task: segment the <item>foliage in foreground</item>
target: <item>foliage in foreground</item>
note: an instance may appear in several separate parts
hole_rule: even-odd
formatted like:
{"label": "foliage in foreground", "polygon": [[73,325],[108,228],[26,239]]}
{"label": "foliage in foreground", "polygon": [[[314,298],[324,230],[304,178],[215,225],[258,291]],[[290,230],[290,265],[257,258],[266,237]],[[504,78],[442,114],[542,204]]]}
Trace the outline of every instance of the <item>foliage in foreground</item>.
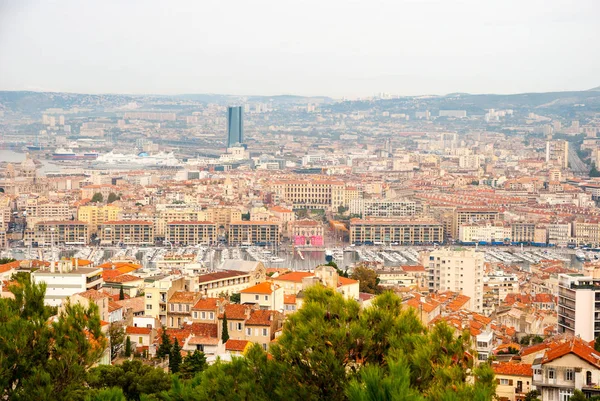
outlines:
{"label": "foliage in foreground", "polygon": [[84,333],[99,329],[98,311],[84,311],[72,306],[51,328],[49,335],[60,332],[63,339],[48,340],[48,344],[68,343],[52,354],[53,358],[43,358],[45,346],[34,352],[23,345],[27,342],[36,342],[37,331],[47,325],[48,313],[43,306],[43,287],[25,286],[31,294],[20,296],[14,301],[0,300],[0,318],[9,325],[0,325],[3,338],[22,324],[25,334],[20,346],[2,344],[2,376],[16,365],[5,357],[16,358],[17,373],[12,375],[12,381],[0,383],[12,390],[3,394],[6,399],[62,399],[95,401],[150,400],[173,401],[228,400],[344,400],[357,401],[380,400],[443,401],[461,400],[486,401],[493,398],[495,387],[492,370],[486,363],[475,369],[469,350],[469,333],[457,336],[453,329],[443,323],[426,330],[412,309],[403,309],[399,298],[388,291],[377,297],[370,308],[361,309],[356,301],[348,301],[335,291],[316,286],[306,290],[304,307],[289,317],[280,336],[267,353],[258,345],[251,347],[244,357],[233,358],[231,362],[218,361],[207,367],[205,356],[199,351],[189,355],[176,365],[179,373],[166,373],[160,368],[145,365],[139,360],[127,361],[117,366],[100,366],[90,369],[91,359],[100,356]]}

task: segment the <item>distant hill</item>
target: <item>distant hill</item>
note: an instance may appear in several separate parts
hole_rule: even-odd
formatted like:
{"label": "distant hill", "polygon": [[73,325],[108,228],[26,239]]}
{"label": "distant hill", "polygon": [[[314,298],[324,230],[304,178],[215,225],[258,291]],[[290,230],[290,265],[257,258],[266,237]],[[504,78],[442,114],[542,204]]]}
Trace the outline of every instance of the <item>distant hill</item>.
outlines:
{"label": "distant hill", "polygon": [[[386,99],[375,101],[351,101],[339,102],[327,96],[314,96],[310,97],[290,95],[256,96],[239,96],[219,94],[183,94],[170,96],[162,95],[145,95],[105,94],[101,95],[52,92],[10,91],[0,91],[0,110],[7,110],[19,113],[37,115],[49,108],[69,109],[76,107],[97,112],[111,111],[132,102],[136,103],[142,108],[174,110],[193,107],[188,102],[207,103],[215,103],[223,105],[251,102],[272,103],[276,105],[297,105],[310,103],[321,104],[329,104],[332,111],[350,112],[360,110],[368,110],[375,104],[378,109],[399,112],[429,109],[433,111],[441,109],[452,109],[467,110],[469,114],[484,114],[486,109],[543,110],[565,115],[577,111],[600,112],[600,87],[584,91],[508,94],[508,95],[455,93],[442,96],[433,95],[423,96],[408,96],[395,99]],[[176,100],[182,101],[181,106]]]}
{"label": "distant hill", "polygon": [[590,91],[600,91],[600,86],[597,87],[589,89],[587,90]]}

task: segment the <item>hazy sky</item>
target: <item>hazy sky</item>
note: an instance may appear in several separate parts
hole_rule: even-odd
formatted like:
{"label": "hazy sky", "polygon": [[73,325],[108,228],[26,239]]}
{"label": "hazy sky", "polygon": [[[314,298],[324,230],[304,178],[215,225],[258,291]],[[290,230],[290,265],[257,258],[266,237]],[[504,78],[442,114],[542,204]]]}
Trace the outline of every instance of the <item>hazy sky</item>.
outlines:
{"label": "hazy sky", "polygon": [[60,1],[0,0],[0,90],[38,90],[101,93],[196,93],[328,95],[338,97],[370,96],[379,92],[406,95],[458,92],[485,93],[507,93],[535,91],[582,90],[600,85],[600,0],[368,0],[360,1],[338,0],[219,0],[178,1],[174,0],[86,0]]}

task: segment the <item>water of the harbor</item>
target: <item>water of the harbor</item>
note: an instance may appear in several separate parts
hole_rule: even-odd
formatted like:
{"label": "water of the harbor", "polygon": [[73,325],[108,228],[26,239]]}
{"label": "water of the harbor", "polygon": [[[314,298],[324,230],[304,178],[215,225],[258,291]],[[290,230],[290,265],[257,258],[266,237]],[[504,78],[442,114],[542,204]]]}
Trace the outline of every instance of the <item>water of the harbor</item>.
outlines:
{"label": "water of the harbor", "polygon": [[[23,162],[26,158],[27,153],[12,150],[4,149],[0,149],[0,162],[13,163],[19,163]],[[59,167],[50,163],[48,160],[38,159],[34,153],[31,153],[31,158],[40,161],[40,166],[38,170],[38,174],[43,175],[49,172],[53,172],[60,171]]]}
{"label": "water of the harbor", "polygon": [[[179,248],[130,247],[126,248],[109,247],[105,248],[81,247],[71,247],[67,248],[31,248],[3,250],[1,256],[13,257],[17,259],[35,259],[50,260],[65,257],[75,257],[92,260],[98,264],[111,259],[134,259],[140,262],[144,267],[152,269],[156,267],[157,262],[169,254],[178,253],[182,255],[199,254],[199,250],[193,247]],[[268,267],[296,270],[311,270],[321,264],[326,263],[325,251],[308,251],[285,249],[273,250],[264,255],[259,255],[260,261]],[[377,255],[385,266],[416,265],[417,260],[393,261],[385,258],[383,253],[392,254],[409,250],[417,252],[433,248],[419,247],[395,247],[391,249],[379,249],[375,247],[362,247],[343,251],[338,248],[336,263],[342,270],[350,268],[361,260],[360,255],[371,254],[366,260],[373,260],[372,255]],[[525,250],[504,248],[500,252],[504,252],[516,258],[520,255],[531,257],[533,255],[540,259],[553,259],[562,258],[565,266],[578,270],[582,268],[583,262],[576,258],[573,250],[551,250],[549,255],[542,249],[535,249]],[[234,251],[239,253],[239,257],[243,260],[257,260],[256,256],[245,249],[228,248],[227,253],[224,248],[205,248],[201,255],[193,261],[200,262],[211,270],[217,269],[227,258],[231,258]],[[493,252],[498,252],[498,248],[480,248],[478,250],[485,253],[487,261],[519,266],[525,271],[529,271],[529,266],[533,261],[504,262],[492,259]]]}

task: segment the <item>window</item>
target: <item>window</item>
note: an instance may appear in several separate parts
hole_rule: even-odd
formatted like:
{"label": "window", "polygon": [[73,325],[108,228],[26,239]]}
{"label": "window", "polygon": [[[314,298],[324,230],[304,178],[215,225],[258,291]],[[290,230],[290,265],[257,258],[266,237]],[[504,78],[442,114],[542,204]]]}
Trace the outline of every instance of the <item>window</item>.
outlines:
{"label": "window", "polygon": [[170,306],[170,310],[172,311],[176,310],[174,308],[174,304],[171,304]]}
{"label": "window", "polygon": [[247,336],[251,336],[251,328],[246,328],[246,334]]}
{"label": "window", "polygon": [[196,319],[198,316],[196,311],[194,311],[193,314],[194,319]]}
{"label": "window", "polygon": [[267,295],[266,294],[264,298],[266,302],[267,301],[269,300],[269,296]]}
{"label": "window", "polygon": [[258,301],[259,299],[259,295],[255,295],[255,300]]}
{"label": "window", "polygon": [[152,299],[152,294],[146,294],[146,298],[148,299]]}
{"label": "window", "polygon": [[267,328],[263,328],[262,330],[262,334],[263,336],[267,336],[268,334],[268,330]]}
{"label": "window", "polygon": [[509,385],[509,380],[507,379],[500,379],[500,383],[498,384],[503,385]]}
{"label": "window", "polygon": [[201,312],[201,319],[205,319],[206,317],[206,312]]}
{"label": "window", "polygon": [[143,344],[143,338],[140,336],[138,339],[138,344],[141,345]]}
{"label": "window", "polygon": [[549,368],[551,369],[548,369],[547,374],[548,379],[555,379],[555,370],[553,368]]}
{"label": "window", "polygon": [[574,379],[574,370],[572,369],[566,369],[565,372],[565,380],[568,381],[573,381]]}
{"label": "window", "polygon": [[152,310],[152,304],[147,304],[146,306],[146,310]]}
{"label": "window", "polygon": [[209,318],[210,320],[214,320],[214,313],[212,312],[209,313]]}
{"label": "window", "polygon": [[237,331],[242,331],[242,324],[243,323],[239,322],[237,324]]}

